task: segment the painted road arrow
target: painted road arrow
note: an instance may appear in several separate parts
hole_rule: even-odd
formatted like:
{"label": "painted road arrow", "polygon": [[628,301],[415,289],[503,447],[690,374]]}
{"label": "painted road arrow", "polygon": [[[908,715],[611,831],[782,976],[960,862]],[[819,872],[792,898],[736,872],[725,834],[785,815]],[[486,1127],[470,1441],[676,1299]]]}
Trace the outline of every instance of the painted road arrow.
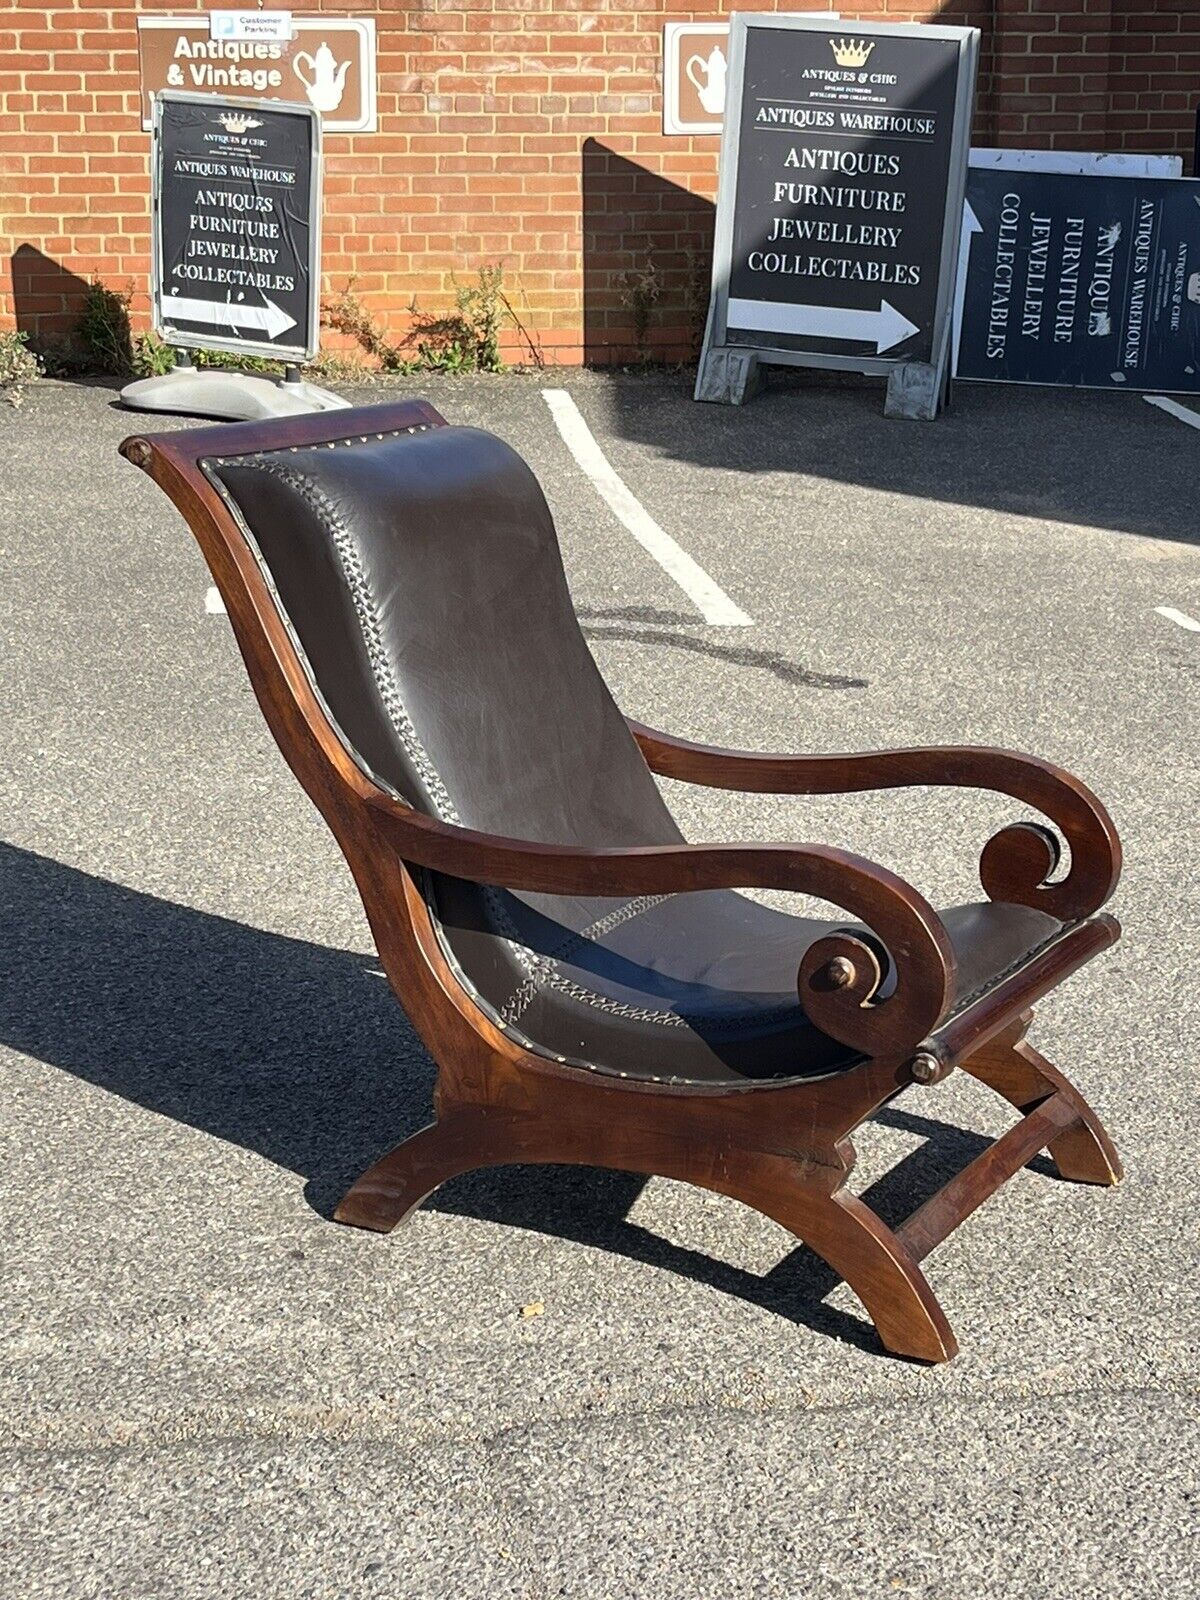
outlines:
{"label": "painted road arrow", "polygon": [[731,298],[727,308],[727,326],[759,332],[875,343],[877,353],[882,353],[919,331],[919,327],[884,299],[877,311]]}
{"label": "painted road arrow", "polygon": [[296,325],[296,320],[268,298],[263,306],[225,302],[217,302],[166,295],[162,304],[164,319],[204,323],[235,332],[240,329],[263,330],[272,340]]}

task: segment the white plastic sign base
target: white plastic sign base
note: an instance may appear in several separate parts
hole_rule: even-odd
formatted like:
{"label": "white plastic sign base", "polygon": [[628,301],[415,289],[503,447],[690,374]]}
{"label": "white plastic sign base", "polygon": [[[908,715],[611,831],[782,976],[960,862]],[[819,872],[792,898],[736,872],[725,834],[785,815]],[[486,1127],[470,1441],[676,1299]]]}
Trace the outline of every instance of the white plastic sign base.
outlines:
{"label": "white plastic sign base", "polygon": [[131,382],[121,390],[121,402],[131,409],[230,420],[256,420],[349,408],[350,401],[303,380],[278,382],[249,374],[191,368],[177,368],[166,375]]}

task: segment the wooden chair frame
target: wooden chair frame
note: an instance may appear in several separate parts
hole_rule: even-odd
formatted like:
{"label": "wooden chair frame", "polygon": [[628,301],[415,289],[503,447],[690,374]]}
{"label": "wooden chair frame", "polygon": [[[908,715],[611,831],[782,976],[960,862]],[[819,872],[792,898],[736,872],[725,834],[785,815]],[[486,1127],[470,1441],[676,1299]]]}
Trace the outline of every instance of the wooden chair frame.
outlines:
{"label": "wooden chair frame", "polygon": [[[1033,1002],[1120,935],[1115,919],[1098,915],[1121,871],[1119,839],[1103,806],[1081,782],[1047,762],[990,748],[928,748],[843,756],[756,755],[698,745],[630,723],[651,770],[684,781],[751,793],[822,794],[927,785],[996,789],[1041,812],[1071,845],[1070,871],[1055,883],[1058,847],[1050,830],[1024,822],[1001,829],[983,850],[979,871],[989,898],[1043,909],[1068,924],[1045,948],[976,997],[957,996],[954,954],[938,915],[912,887],[883,867],[841,850],[814,844],[678,845],[612,851],[557,847],[463,830],[407,808],[369,778],[348,752],[322,706],[254,553],[199,464],[206,459],[440,426],[444,419],[424,401],[127,439],[120,451],[164,488],[193,529],[222,596],[263,713],[285,758],[330,827],[354,875],[388,979],[437,1065],[435,1121],[376,1162],[352,1186],[335,1213],[340,1221],[388,1232],[442,1182],[469,1169],[503,1163],[582,1163],[680,1179],[733,1196],[781,1223],[822,1256],[856,1291],[889,1351],[933,1363],[953,1356],[956,1339],[918,1263],[975,1208],[1043,1148],[1064,1177],[1098,1185],[1118,1182],[1121,1168],[1111,1142],[1079,1091],[1024,1041]],[[822,938],[805,953],[797,981],[810,1020],[863,1056],[850,1070],[817,1081],[746,1087],[671,1086],[584,1072],[520,1047],[481,1010],[448,963],[413,874],[418,867],[515,890],[587,896],[664,894],[714,888],[770,888],[808,893],[842,907],[886,944],[895,968],[894,992],[880,1000],[880,963],[871,941],[845,932]],[[850,1138],[859,1125],[908,1086],[935,1083],[958,1065],[1018,1110],[1021,1119],[894,1231],[843,1186],[856,1158]]]}

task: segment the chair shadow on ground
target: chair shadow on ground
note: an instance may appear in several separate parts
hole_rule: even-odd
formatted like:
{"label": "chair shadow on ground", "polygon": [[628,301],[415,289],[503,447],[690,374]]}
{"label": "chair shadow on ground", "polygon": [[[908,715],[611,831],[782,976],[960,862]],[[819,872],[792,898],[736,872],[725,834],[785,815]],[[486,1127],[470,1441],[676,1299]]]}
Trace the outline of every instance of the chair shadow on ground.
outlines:
{"label": "chair shadow on ground", "polygon": [[[306,1199],[326,1218],[347,1186],[374,1157],[429,1120],[433,1068],[373,958],[275,934],[133,890],[19,848],[0,843],[0,1043],[145,1108],[252,1151],[306,1178]],[[767,1275],[753,1274],[660,1238],[626,1218],[645,1181],[639,1176],[588,1168],[509,1168],[469,1174],[434,1193],[428,1208],[551,1234],[669,1270],[808,1326],[874,1348],[870,1323],[820,1303],[838,1280],[813,1253],[798,1247]],[[868,1193],[866,1199],[887,1219],[897,1221],[983,1148],[985,1140],[927,1119],[887,1110],[879,1118],[928,1140]]]}
{"label": "chair shadow on ground", "polygon": [[[785,685],[829,689],[858,689],[870,687],[868,679],[813,671],[780,652],[715,642],[709,636],[712,630],[698,614],[692,615],[645,606],[629,606],[599,609],[577,608],[584,635],[590,641],[619,640],[648,644],[658,648],[665,646],[710,659],[767,671]],[[703,628],[703,633],[680,631],[688,627]]]}

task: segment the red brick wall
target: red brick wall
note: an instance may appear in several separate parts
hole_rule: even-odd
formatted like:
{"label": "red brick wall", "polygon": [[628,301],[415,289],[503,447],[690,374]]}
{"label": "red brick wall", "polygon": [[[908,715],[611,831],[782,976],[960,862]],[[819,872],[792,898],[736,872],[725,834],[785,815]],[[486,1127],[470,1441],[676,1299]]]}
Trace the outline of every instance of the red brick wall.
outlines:
{"label": "red brick wall", "polygon": [[[600,360],[632,355],[636,288],[652,266],[657,286],[647,344],[655,354],[687,355],[704,302],[716,172],[717,138],[661,136],[661,30],[664,21],[728,15],[729,5],[706,0],[685,8],[664,0],[428,0],[427,6],[311,0],[292,9],[376,16],[379,35],[378,133],[327,136],[324,275],[327,296],[355,278],[358,295],[395,336],[406,328],[409,302],[434,311],[483,264],[503,263],[509,296],[548,360]],[[148,269],[148,142],[139,127],[135,7],[100,0],[0,0],[0,327],[18,325],[45,339],[69,328],[85,281],[96,275],[113,287],[134,286],[136,310],[144,318]],[[845,16],[974,23],[984,32],[976,133],[981,142],[1068,148],[1191,151],[1194,104],[1200,95],[1200,0],[950,0],[944,4],[861,0],[839,6]],[[195,0],[143,0],[143,12],[182,14],[209,9]]]}

